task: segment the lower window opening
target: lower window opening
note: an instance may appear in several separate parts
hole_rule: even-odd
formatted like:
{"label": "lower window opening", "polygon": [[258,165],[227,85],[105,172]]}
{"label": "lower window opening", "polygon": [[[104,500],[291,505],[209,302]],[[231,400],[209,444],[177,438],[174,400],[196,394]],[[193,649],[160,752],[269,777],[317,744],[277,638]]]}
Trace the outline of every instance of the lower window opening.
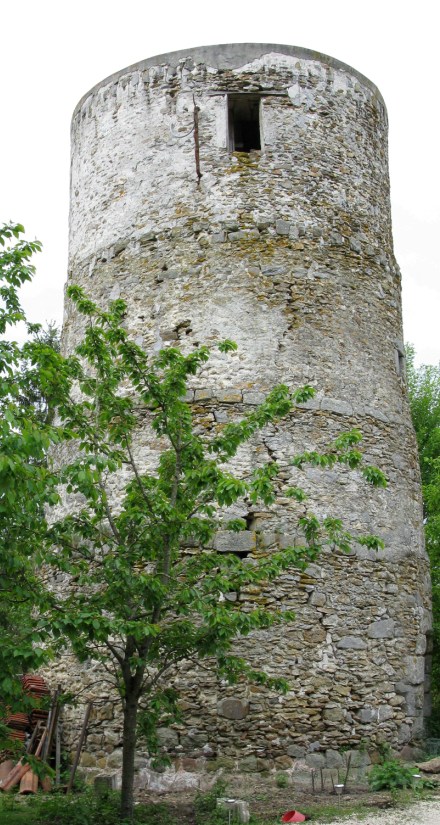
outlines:
{"label": "lower window opening", "polygon": [[250,553],[250,551],[240,550],[231,550],[233,551],[229,551],[231,555],[233,555],[239,558],[243,559],[248,557]]}

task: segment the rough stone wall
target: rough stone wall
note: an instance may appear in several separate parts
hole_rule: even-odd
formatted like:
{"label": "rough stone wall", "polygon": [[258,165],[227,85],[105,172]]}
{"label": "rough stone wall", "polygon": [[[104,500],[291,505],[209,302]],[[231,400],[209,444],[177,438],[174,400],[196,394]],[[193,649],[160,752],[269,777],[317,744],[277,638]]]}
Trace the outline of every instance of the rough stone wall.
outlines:
{"label": "rough stone wall", "polygon": [[[127,326],[137,341],[151,351],[175,343],[186,349],[228,336],[240,346],[233,357],[215,356],[194,384],[190,397],[196,415],[213,431],[261,401],[276,382],[317,387],[317,397],[280,426],[272,426],[238,455],[237,470],[274,457],[287,477],[303,484],[318,515],[341,515],[352,532],[376,532],[386,541],[379,554],[357,546],[349,557],[329,552],[305,574],[289,573],[270,592],[251,590],[239,597],[250,602],[283,604],[297,610],[297,620],[289,626],[255,634],[245,644],[251,658],[270,673],[289,677],[292,690],[283,698],[250,686],[240,693],[193,671],[176,679],[185,691],[185,723],[163,734],[171,754],[184,756],[191,766],[214,766],[239,759],[243,769],[260,769],[303,757],[316,766],[337,748],[384,740],[399,747],[422,734],[427,634],[430,629],[428,564],[424,550],[417,456],[403,376],[400,277],[392,246],[387,157],[387,114],[381,97],[374,85],[348,67],[322,55],[291,47],[249,45],[197,49],[148,60],[102,82],[79,103],[73,119],[69,282],[79,283],[100,302],[122,296],[129,304]],[[367,459],[383,468],[389,477],[388,490],[369,489],[354,472],[307,469],[300,478],[288,461],[296,451],[321,446],[343,430],[355,427],[362,429]],[[239,546],[254,556],[290,541],[299,506],[286,499],[266,513],[237,508],[235,514],[248,517],[249,530],[242,535],[217,534],[218,552]],[[231,153],[228,148],[228,93],[259,95],[262,151]],[[89,739],[88,763],[100,769],[118,762],[118,723],[106,707],[97,710]],[[78,340],[80,325],[72,306],[66,305],[63,346],[69,352]],[[197,182],[193,125],[195,103],[198,108],[201,181]],[[147,464],[155,456],[140,432],[138,453]],[[94,680],[93,662],[76,680]]]}

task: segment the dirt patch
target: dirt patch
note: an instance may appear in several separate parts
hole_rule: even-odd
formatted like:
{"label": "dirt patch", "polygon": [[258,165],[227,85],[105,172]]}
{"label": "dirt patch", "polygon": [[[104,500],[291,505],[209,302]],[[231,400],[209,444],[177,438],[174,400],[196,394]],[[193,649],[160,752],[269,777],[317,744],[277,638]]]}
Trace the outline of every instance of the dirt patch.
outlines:
{"label": "dirt patch", "polygon": [[[349,791],[340,798],[329,792],[313,792],[304,788],[300,789],[291,784],[284,788],[279,788],[273,779],[250,775],[243,777],[228,775],[225,779],[226,788],[225,795],[248,802],[251,814],[263,823],[279,823],[282,815],[285,811],[295,809],[310,815],[312,821],[335,822],[350,814],[350,825],[368,811],[373,818],[375,812],[384,814],[396,810],[396,801],[390,792],[372,792],[363,786],[353,784],[349,786]],[[194,808],[195,792],[173,793],[154,795],[144,792],[138,798],[143,802],[161,802],[169,806],[170,822],[178,821],[180,825],[195,825]],[[433,804],[440,810],[440,785],[438,790],[431,792],[436,800]],[[412,800],[409,793],[399,798],[398,805],[407,804]]]}

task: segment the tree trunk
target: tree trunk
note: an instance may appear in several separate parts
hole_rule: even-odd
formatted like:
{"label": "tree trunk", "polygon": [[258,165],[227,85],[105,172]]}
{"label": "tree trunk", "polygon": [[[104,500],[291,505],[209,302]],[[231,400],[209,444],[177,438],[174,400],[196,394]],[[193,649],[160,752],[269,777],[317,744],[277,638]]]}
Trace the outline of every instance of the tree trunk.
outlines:
{"label": "tree trunk", "polygon": [[121,793],[121,819],[132,821],[134,812],[134,794],[133,790],[134,780],[134,766],[136,747],[136,729],[139,697],[126,696],[124,711],[123,738],[122,786]]}

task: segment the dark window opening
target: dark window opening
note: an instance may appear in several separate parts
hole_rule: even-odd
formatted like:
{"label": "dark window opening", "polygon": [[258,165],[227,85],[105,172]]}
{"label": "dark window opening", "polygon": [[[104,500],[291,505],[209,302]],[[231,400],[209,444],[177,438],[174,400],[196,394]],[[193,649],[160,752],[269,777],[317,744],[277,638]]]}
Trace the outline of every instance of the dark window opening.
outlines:
{"label": "dark window opening", "polygon": [[253,150],[261,150],[260,125],[260,101],[259,96],[243,94],[241,95],[232,95],[228,96],[229,150],[232,151],[244,152],[248,153]]}

